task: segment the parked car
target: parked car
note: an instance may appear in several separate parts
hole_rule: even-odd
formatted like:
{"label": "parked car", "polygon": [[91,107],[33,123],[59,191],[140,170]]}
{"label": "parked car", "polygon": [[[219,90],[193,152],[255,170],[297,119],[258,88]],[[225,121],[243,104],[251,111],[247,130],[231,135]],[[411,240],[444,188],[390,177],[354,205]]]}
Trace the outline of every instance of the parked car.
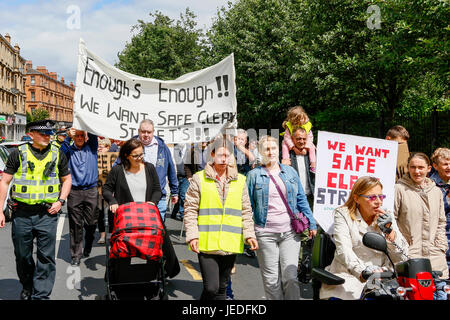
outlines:
{"label": "parked car", "polygon": [[7,142],[4,142],[0,143],[0,146],[3,146],[7,148],[7,149],[16,148],[21,145],[29,142],[27,141],[11,141]]}
{"label": "parked car", "polygon": [[[1,180],[3,176],[3,172],[5,169],[7,160],[10,153],[10,150],[6,147],[1,144],[0,145],[0,180]],[[10,198],[10,191],[12,186],[11,182],[9,188],[8,192],[7,197],[4,204],[3,211],[4,214],[7,222],[11,220],[11,213],[7,204]]]}
{"label": "parked car", "polygon": [[30,136],[26,135],[25,135],[21,137],[21,141],[32,141],[32,138]]}

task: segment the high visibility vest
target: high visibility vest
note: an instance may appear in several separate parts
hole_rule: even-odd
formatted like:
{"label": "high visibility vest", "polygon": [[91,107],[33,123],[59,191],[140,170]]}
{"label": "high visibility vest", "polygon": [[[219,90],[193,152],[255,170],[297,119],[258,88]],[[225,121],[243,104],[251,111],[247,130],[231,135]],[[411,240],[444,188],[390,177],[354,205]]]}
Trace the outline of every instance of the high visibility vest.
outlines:
{"label": "high visibility vest", "polygon": [[214,180],[206,178],[204,170],[196,173],[200,178],[201,184],[201,192],[198,221],[199,235],[199,251],[205,252],[222,250],[226,252],[239,253],[243,253],[244,244],[242,215],[242,196],[246,178],[244,175],[238,174],[238,179],[230,182],[227,197],[223,206]]}
{"label": "high visibility vest", "polygon": [[[12,197],[16,200],[30,205],[44,203],[53,203],[58,200],[60,192],[60,185],[58,165],[59,161],[59,149],[52,145],[51,149],[43,160],[38,160],[32,153],[28,144],[19,146],[20,160],[20,165],[18,170],[14,176],[14,181],[12,189]],[[53,161],[54,167],[52,171],[46,177],[44,174],[46,166],[50,166]]]}
{"label": "high visibility vest", "polygon": [[[310,133],[309,132],[312,128],[312,123],[309,121],[303,125],[299,126],[305,130],[306,134]],[[294,126],[288,121],[287,123],[286,121],[286,126],[287,126],[291,135],[294,128]],[[283,136],[285,133],[283,132],[279,135]]]}

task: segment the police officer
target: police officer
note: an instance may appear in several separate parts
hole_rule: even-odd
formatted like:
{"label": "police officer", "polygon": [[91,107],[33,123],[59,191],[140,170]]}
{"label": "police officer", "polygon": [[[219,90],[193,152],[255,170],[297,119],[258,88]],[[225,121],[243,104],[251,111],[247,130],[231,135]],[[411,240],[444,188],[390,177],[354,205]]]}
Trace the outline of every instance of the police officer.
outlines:
{"label": "police officer", "polygon": [[[19,279],[23,287],[20,298],[25,300],[32,299],[49,299],[53,288],[56,272],[55,254],[56,234],[58,215],[71,189],[72,180],[66,157],[60,150],[50,143],[50,138],[54,131],[55,121],[48,120],[34,121],[27,124],[27,130],[32,139],[32,143],[27,143],[12,151],[8,159],[3,176],[0,182],[0,205],[2,209],[9,188],[9,184],[13,181],[11,197],[14,201],[12,227],[12,237],[16,259],[16,268]],[[37,259],[36,264],[33,258],[33,239],[37,238]],[[4,227],[4,216],[2,211],[0,217],[0,227]]]}

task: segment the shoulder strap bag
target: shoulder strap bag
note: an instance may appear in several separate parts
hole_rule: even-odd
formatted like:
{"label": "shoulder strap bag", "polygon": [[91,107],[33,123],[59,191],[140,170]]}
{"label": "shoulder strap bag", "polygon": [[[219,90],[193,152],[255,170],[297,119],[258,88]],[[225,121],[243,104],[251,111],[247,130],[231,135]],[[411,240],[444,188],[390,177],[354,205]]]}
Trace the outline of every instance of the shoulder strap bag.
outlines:
{"label": "shoulder strap bag", "polygon": [[299,234],[303,233],[309,226],[309,221],[305,216],[304,214],[300,212],[296,215],[292,212],[289,206],[285,197],[276,181],[267,169],[267,168],[264,167],[265,170],[274,184],[284,204],[291,219],[291,226],[294,231]]}

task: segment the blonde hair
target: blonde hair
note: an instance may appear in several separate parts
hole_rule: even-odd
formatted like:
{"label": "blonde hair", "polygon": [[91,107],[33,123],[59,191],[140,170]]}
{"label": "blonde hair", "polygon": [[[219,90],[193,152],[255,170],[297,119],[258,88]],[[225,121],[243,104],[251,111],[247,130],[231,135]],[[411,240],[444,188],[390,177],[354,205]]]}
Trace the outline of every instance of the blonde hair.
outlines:
{"label": "blonde hair", "polygon": [[288,129],[287,128],[286,122],[290,122],[292,126],[300,126],[306,124],[309,120],[309,118],[303,107],[299,106],[294,106],[296,107],[291,107],[287,112],[287,117],[285,121],[284,121],[282,125],[284,129]]}
{"label": "blonde hair", "polygon": [[433,153],[431,157],[431,161],[437,165],[439,165],[439,161],[442,159],[450,160],[450,149],[446,148],[437,148]]}
{"label": "blonde hair", "polygon": [[356,215],[357,203],[354,199],[354,195],[358,196],[377,186],[383,187],[380,181],[376,177],[366,176],[362,176],[355,182],[348,198],[343,206],[348,208],[350,216],[352,220],[356,220]]}
{"label": "blonde hair", "polygon": [[259,153],[262,153],[264,146],[265,143],[270,142],[275,142],[277,145],[278,148],[278,140],[272,136],[266,135],[267,136],[263,136],[259,141],[258,145],[258,149]]}

